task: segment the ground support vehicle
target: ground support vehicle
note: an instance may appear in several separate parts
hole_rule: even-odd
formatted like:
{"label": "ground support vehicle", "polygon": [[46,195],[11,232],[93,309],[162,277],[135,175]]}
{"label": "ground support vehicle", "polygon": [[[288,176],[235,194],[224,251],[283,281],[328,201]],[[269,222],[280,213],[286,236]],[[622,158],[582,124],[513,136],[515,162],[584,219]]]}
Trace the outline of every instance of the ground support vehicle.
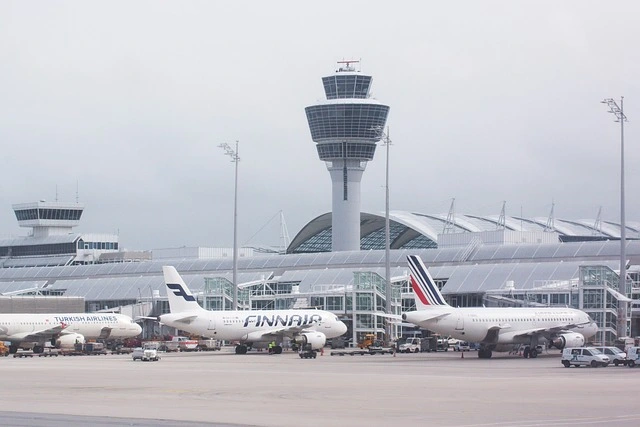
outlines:
{"label": "ground support vehicle", "polygon": [[317,357],[317,353],[316,351],[312,349],[312,345],[310,344],[304,344],[301,348],[299,352],[299,357],[302,358],[315,358]]}
{"label": "ground support vehicle", "polygon": [[370,349],[350,349],[332,350],[330,353],[331,356],[337,355],[340,356],[351,355],[349,356],[358,355],[364,355],[387,354],[395,354],[395,348],[373,347],[368,348]]}
{"label": "ground support vehicle", "polygon": [[612,363],[616,366],[623,365],[627,365],[627,354],[619,349],[618,347],[607,346],[603,347],[594,347],[610,358],[610,363]]}
{"label": "ground support vehicle", "polygon": [[572,348],[563,348],[561,363],[567,368],[572,366],[579,367],[577,366],[605,367],[609,365],[610,361],[609,357],[605,355],[598,350],[592,347],[576,347]]}
{"label": "ground support vehicle", "polygon": [[112,353],[110,354],[130,354],[133,352],[133,348],[127,347],[118,347],[110,352]]}
{"label": "ground support vehicle", "polygon": [[365,334],[362,340],[358,343],[358,347],[361,349],[366,349],[370,347],[371,346],[375,345],[377,338],[375,334]]}
{"label": "ground support vehicle", "polygon": [[398,352],[403,353],[418,353],[422,351],[422,339],[418,337],[408,338],[404,343],[400,344],[398,348]]}
{"label": "ground support vehicle", "polygon": [[33,357],[33,353],[31,352],[17,352],[13,354],[14,359],[15,358],[29,358]]}
{"label": "ground support vehicle", "polygon": [[139,347],[134,349],[132,353],[131,352],[133,361],[139,360],[144,361],[157,361],[161,358],[158,356],[157,349],[153,348],[145,348]]}
{"label": "ground support vehicle", "polygon": [[0,357],[4,356],[5,357],[6,357],[10,354],[9,347],[4,344],[4,342],[0,341]]}
{"label": "ground support vehicle", "polygon": [[442,338],[438,338],[436,342],[436,351],[448,351],[449,347],[449,343],[447,339]]}
{"label": "ground support vehicle", "polygon": [[84,344],[77,344],[81,347],[81,351],[85,354],[90,355],[104,355],[108,354],[103,343],[86,343]]}
{"label": "ground support vehicle", "polygon": [[221,346],[219,341],[218,340],[210,339],[200,339],[199,341],[198,339],[197,350],[200,351],[217,351],[221,350]]}
{"label": "ground support vehicle", "polygon": [[470,351],[470,346],[468,342],[464,341],[459,341],[454,345],[453,350],[456,351]]}
{"label": "ground support vehicle", "polygon": [[45,347],[43,352],[38,354],[38,357],[58,357],[60,353],[60,350],[55,348]]}
{"label": "ground support vehicle", "polygon": [[634,366],[640,365],[640,347],[633,346],[628,348],[627,353],[627,365],[631,368],[636,367]]}

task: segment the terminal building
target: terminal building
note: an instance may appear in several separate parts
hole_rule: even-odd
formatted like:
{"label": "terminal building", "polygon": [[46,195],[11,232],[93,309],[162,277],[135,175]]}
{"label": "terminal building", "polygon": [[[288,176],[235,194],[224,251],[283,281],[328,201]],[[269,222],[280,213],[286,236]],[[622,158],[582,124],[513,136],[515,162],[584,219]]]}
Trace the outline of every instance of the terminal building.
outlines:
{"label": "terminal building", "polygon": [[[491,222],[485,221],[487,229],[434,235],[410,218],[417,214],[394,212],[392,248],[390,255],[392,290],[391,312],[399,313],[415,309],[412,292],[408,282],[407,254],[417,254],[422,257],[449,303],[454,306],[508,305],[548,306],[571,306],[585,310],[598,322],[601,331],[597,341],[610,342],[615,339],[620,302],[640,300],[640,242],[636,227],[628,227],[627,234],[630,238],[627,244],[629,295],[625,296],[618,292],[618,278],[620,242],[613,223],[608,223],[608,237],[594,240],[586,233],[584,242],[562,225],[551,231],[489,230]],[[383,222],[384,216],[362,213],[360,250],[335,252],[319,244],[318,236],[326,232],[316,218],[306,225],[291,243],[286,254],[256,254],[251,251],[242,251],[238,261],[239,308],[274,309],[316,307],[334,312],[347,321],[350,336],[354,341],[367,333],[384,334],[384,319],[377,315],[386,311],[384,237],[374,224]],[[187,250],[180,248],[174,258],[168,257],[172,251],[163,250],[159,259],[141,257],[124,262],[106,262],[98,257],[91,262],[72,262],[72,254],[22,254],[16,258],[5,256],[0,271],[0,294],[5,296],[42,295],[84,299],[85,311],[115,310],[134,316],[154,316],[168,311],[162,273],[162,265],[174,265],[206,309],[231,309],[233,290],[232,277],[233,263],[229,251]],[[632,335],[640,335],[640,307],[633,306],[627,321]],[[150,336],[162,332],[157,325],[150,321],[145,324],[145,334]],[[19,246],[41,245],[44,241],[28,236]],[[464,214],[452,219],[457,228],[467,227]],[[440,217],[443,228],[448,215],[424,215],[424,217]],[[319,221],[327,227],[332,223],[326,214]],[[396,325],[394,332],[398,337],[405,331]],[[310,251],[310,241],[315,242],[316,252]],[[58,265],[51,265],[56,257],[61,260]],[[433,232],[438,222],[432,222]],[[305,251],[295,252],[305,246]]]}
{"label": "terminal building", "polygon": [[[239,309],[275,309],[316,307],[331,311],[344,319],[349,328],[348,336],[355,342],[366,333],[384,334],[386,308],[395,314],[415,309],[406,260],[409,253],[421,256],[451,306],[509,305],[514,306],[569,306],[587,311],[600,327],[595,341],[609,343],[616,339],[617,322],[626,323],[630,336],[640,336],[640,247],[640,222],[626,222],[627,295],[618,292],[621,224],[597,219],[555,219],[553,215],[531,218],[506,216],[504,207],[499,215],[456,214],[452,212],[433,214],[394,210],[389,213],[390,235],[391,298],[388,302],[385,290],[385,214],[360,211],[360,180],[367,162],[372,159],[390,108],[369,97],[372,78],[355,71],[350,63],[322,81],[327,101],[306,108],[308,122],[320,159],[326,162],[332,179],[332,211],[313,219],[299,231],[283,253],[267,254],[251,248],[241,248],[237,264]],[[87,312],[116,310],[132,316],[156,316],[168,311],[161,266],[174,265],[205,309],[224,310],[232,308],[233,272],[232,250],[217,248],[181,248],[136,252],[123,250],[117,234],[73,233],[85,209],[81,203],[39,202],[13,205],[19,226],[32,228],[28,236],[0,241],[0,298],[63,296],[76,305],[79,299]],[[148,337],[165,332],[155,322],[145,321],[142,332]],[[393,324],[392,336],[401,336],[409,327]],[[627,319],[620,319],[620,306],[631,303]],[[41,301],[38,310],[44,311]]]}

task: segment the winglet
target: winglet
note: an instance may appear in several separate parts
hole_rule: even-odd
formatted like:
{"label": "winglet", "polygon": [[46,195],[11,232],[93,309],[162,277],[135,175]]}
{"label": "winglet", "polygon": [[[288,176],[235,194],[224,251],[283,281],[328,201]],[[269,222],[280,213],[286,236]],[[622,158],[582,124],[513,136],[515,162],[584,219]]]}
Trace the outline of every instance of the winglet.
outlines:
{"label": "winglet", "polygon": [[170,310],[171,313],[177,313],[191,311],[198,311],[203,309],[197,302],[195,297],[191,293],[184,281],[173,266],[163,266],[163,271],[165,284],[167,288],[167,293]]}
{"label": "winglet", "polygon": [[418,255],[409,255],[407,258],[411,273],[410,278],[417,309],[422,310],[435,306],[450,307],[445,300],[424,264]]}

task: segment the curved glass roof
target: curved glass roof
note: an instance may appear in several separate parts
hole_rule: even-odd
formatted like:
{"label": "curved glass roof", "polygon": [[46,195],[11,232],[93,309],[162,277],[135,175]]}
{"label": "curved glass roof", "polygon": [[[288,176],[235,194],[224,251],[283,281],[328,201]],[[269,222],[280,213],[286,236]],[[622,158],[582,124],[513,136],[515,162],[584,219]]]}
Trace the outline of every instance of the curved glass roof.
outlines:
{"label": "curved glass roof", "polygon": [[[438,235],[444,232],[448,214],[426,214],[403,211],[391,211],[390,215],[391,249],[414,248],[428,249],[437,246]],[[598,228],[595,220],[577,220],[555,219],[553,231],[558,233],[562,241],[577,241],[619,239],[621,231],[620,225],[613,222],[602,222]],[[303,227],[292,241],[287,251],[288,253],[331,252],[331,213],[329,212],[316,218]],[[384,231],[385,218],[383,213],[363,213],[361,215],[361,249],[385,249]],[[495,215],[485,216],[457,214],[454,219],[454,232],[476,232],[496,230],[499,218]],[[547,217],[525,218],[506,216],[505,221],[505,229],[517,231],[545,231],[547,224]],[[627,228],[627,238],[640,240],[640,223],[632,222]]]}

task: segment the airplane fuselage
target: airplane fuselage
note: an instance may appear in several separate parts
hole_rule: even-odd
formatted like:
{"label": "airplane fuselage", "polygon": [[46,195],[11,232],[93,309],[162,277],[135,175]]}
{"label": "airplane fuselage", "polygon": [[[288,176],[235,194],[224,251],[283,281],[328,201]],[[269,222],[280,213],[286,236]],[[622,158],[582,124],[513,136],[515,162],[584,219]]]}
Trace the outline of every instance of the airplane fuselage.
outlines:
{"label": "airplane fuselage", "polygon": [[[82,335],[87,339],[108,338],[125,338],[138,336],[142,329],[127,316],[116,314],[102,314],[69,313],[65,314],[0,314],[0,340],[10,341],[15,344],[25,340],[21,337],[60,327],[63,334],[74,333]],[[49,340],[51,336],[60,334],[42,334],[38,339],[28,340],[43,342]]]}
{"label": "airplane fuselage", "polygon": [[169,326],[192,333],[221,340],[240,341],[263,341],[258,337],[271,331],[276,332],[289,328],[310,329],[325,334],[327,338],[334,338],[346,333],[346,326],[332,313],[321,310],[262,310],[240,311],[209,311],[200,310],[191,312],[170,313],[160,316],[160,321]]}
{"label": "airplane fuselage", "polygon": [[[440,307],[421,311],[406,312],[405,321],[416,324],[424,328],[443,335],[449,335],[458,339],[470,342],[485,343],[494,345],[523,344],[529,344],[529,337],[520,335],[528,331],[561,329],[568,325],[574,325],[564,329],[582,334],[586,338],[593,336],[597,331],[597,326],[586,313],[579,310],[563,308],[465,308]],[[432,315],[440,312],[443,316],[425,320],[420,320],[425,314]]]}

